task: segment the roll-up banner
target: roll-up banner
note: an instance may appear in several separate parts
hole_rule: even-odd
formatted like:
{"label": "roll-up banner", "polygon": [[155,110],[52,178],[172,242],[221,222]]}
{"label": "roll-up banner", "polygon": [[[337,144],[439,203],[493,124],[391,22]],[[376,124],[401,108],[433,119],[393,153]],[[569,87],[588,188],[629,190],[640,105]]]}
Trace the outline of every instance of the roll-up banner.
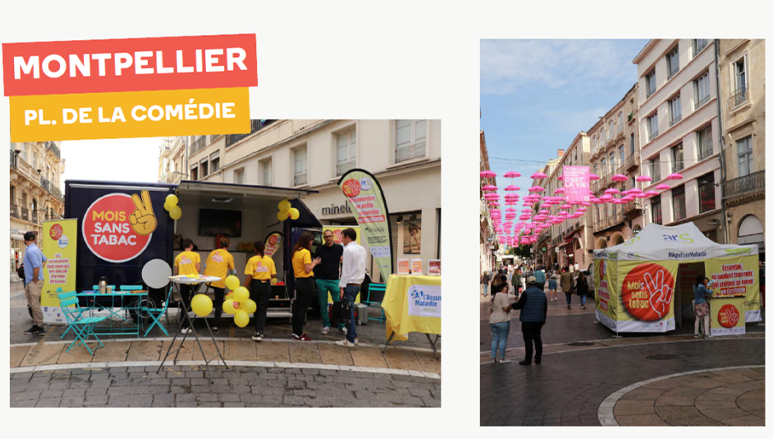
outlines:
{"label": "roll-up banner", "polygon": [[76,291],[77,219],[66,219],[53,221],[44,221],[41,243],[41,249],[47,260],[43,269],[44,277],[44,283],[41,296],[41,305],[45,323],[64,324],[65,320],[60,307],[60,302],[57,295],[57,289],[61,288],[62,292]]}
{"label": "roll-up banner", "polygon": [[277,250],[281,248],[284,238],[281,232],[276,231],[268,234],[265,239],[264,243],[265,243],[264,255],[269,257],[273,257]]}
{"label": "roll-up banner", "polygon": [[382,278],[385,283],[392,273],[392,242],[388,208],[380,185],[374,176],[368,172],[360,169],[353,169],[344,174],[338,182],[361,229],[362,235],[379,267]]}

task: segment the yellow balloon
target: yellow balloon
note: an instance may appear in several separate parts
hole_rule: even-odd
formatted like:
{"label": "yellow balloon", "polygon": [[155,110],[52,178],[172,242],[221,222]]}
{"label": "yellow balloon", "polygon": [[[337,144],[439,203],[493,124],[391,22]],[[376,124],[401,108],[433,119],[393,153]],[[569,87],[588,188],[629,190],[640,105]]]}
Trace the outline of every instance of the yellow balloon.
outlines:
{"label": "yellow balloon", "polygon": [[191,307],[195,314],[200,317],[206,317],[212,312],[213,306],[212,300],[205,294],[198,294],[191,300]]}
{"label": "yellow balloon", "polygon": [[253,300],[249,299],[239,308],[247,312],[249,314],[251,314],[255,312],[257,308],[257,305]]}
{"label": "yellow balloon", "polygon": [[287,212],[291,209],[292,206],[289,200],[284,200],[279,203],[279,208],[280,212],[286,213]]}
{"label": "yellow balloon", "polygon": [[234,301],[229,299],[224,302],[223,307],[223,311],[224,311],[229,314],[233,314],[236,312],[236,308],[234,306]]}
{"label": "yellow balloon", "polygon": [[249,316],[247,312],[243,310],[239,310],[235,313],[234,317],[234,321],[237,326],[241,328],[246,327],[249,323]]}
{"label": "yellow balloon", "polygon": [[174,206],[170,212],[169,213],[170,217],[174,220],[179,220],[182,214],[181,210],[179,206]]}
{"label": "yellow balloon", "polygon": [[235,290],[240,286],[240,282],[238,277],[234,275],[230,275],[226,277],[225,283],[226,287],[231,290]]}
{"label": "yellow balloon", "polygon": [[281,212],[281,211],[277,213],[277,218],[279,221],[283,221],[287,220],[288,216],[288,212]]}
{"label": "yellow balloon", "polygon": [[246,289],[248,288],[243,287],[239,287],[234,290],[234,300],[241,303],[245,302],[250,299],[249,290]]}
{"label": "yellow balloon", "polygon": [[291,208],[289,212],[289,215],[292,220],[296,220],[299,218],[300,214],[299,210],[295,208]]}
{"label": "yellow balloon", "polygon": [[166,211],[170,211],[174,206],[170,205],[167,203],[165,203],[164,206],[163,206]]}
{"label": "yellow balloon", "polygon": [[173,194],[171,194],[166,197],[165,207],[167,204],[171,208],[177,205],[179,201],[178,197]]}

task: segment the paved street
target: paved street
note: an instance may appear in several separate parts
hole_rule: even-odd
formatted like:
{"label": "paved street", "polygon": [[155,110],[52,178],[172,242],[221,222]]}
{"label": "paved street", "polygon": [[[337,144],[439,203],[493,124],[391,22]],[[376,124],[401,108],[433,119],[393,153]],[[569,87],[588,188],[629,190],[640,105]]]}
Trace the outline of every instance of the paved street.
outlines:
{"label": "paved street", "polygon": [[301,407],[440,407],[440,380],[404,375],[306,368],[302,369],[250,367],[214,368],[214,383],[210,383],[201,367],[191,366],[164,367],[160,373],[156,373],[158,366],[138,367],[82,368],[12,374],[10,380],[10,407]]}
{"label": "paved street", "polygon": [[[559,291],[559,302],[549,302],[547,323],[543,331],[544,354],[542,364],[525,367],[517,364],[524,354],[518,312],[514,314],[507,346],[507,356],[513,363],[503,365],[490,363],[491,334],[488,322],[488,298],[480,297],[480,369],[481,425],[602,425],[601,418],[620,425],[758,425],[764,422],[764,373],[747,366],[764,366],[765,325],[747,324],[747,335],[706,340],[692,338],[693,321],[685,321],[682,327],[666,334],[627,334],[617,340],[606,326],[594,324],[593,301],[589,300],[584,311],[573,305],[571,310],[567,309],[563,295]],[[729,367],[742,367],[729,371],[714,371],[657,381],[637,387],[613,401],[609,398],[629,386],[679,373],[687,373]],[[607,419],[601,404],[610,404]],[[726,395],[736,395],[731,402]]]}

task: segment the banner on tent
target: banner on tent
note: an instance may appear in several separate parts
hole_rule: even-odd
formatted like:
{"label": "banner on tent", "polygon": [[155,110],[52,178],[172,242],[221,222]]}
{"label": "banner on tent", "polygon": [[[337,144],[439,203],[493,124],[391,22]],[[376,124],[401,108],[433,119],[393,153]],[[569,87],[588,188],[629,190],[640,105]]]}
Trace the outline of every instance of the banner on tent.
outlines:
{"label": "banner on tent", "polygon": [[717,297],[725,297],[742,296],[744,301],[745,317],[745,322],[761,322],[759,280],[759,255],[754,255],[728,258],[710,259],[705,261],[706,275],[712,282],[713,293]]}
{"label": "banner on tent", "polygon": [[711,320],[711,336],[732,335],[746,334],[745,325],[744,298],[737,297],[733,298],[715,299],[710,302]]}

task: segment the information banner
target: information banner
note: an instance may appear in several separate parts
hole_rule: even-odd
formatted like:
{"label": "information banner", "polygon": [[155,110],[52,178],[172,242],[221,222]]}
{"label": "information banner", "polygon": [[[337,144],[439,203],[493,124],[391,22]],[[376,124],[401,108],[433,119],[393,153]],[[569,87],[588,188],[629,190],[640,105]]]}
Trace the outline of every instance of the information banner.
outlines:
{"label": "information banner", "polygon": [[268,234],[264,242],[265,246],[264,251],[264,255],[269,257],[273,257],[277,250],[281,248],[284,240],[284,235],[280,232],[276,231]]}
{"label": "information banner", "polygon": [[590,168],[586,166],[563,166],[563,172],[564,194],[567,202],[585,202],[589,201],[590,187]]}
{"label": "information banner", "polygon": [[712,282],[712,289],[714,297],[727,297],[740,296],[744,297],[745,322],[757,322],[762,320],[760,309],[759,272],[759,255],[754,255],[733,257],[709,259],[705,261],[706,275]]}
{"label": "information banner", "polygon": [[61,292],[68,292],[76,290],[77,219],[63,219],[65,220],[43,221],[43,232],[41,242],[41,249],[47,260],[43,269],[44,277],[44,283],[41,296],[41,305],[45,323],[66,323],[65,319],[61,311],[57,289],[61,288]]}
{"label": "information banner", "polygon": [[441,276],[421,276],[409,275],[407,276],[391,276],[388,281],[385,295],[381,305],[386,316],[386,337],[389,338],[394,331],[394,340],[407,340],[408,333],[415,332],[430,334],[441,334],[441,311],[442,305]]}
{"label": "information banner", "polygon": [[342,234],[343,230],[350,228],[354,229],[356,234],[356,242],[361,245],[361,234],[359,226],[323,226],[323,232],[330,230],[333,234],[333,239],[335,244],[343,245]]}
{"label": "information banner", "polygon": [[350,207],[358,223],[362,229],[363,236],[372,255],[378,264],[382,279],[388,279],[393,272],[392,263],[392,242],[388,208],[380,185],[374,176],[368,172],[360,169],[354,169],[349,171],[341,177],[338,183],[347,199]]}
{"label": "information banner", "polygon": [[714,299],[710,300],[711,320],[711,336],[734,335],[746,334],[745,325],[744,298],[739,297],[729,298]]}
{"label": "information banner", "polygon": [[617,318],[617,332],[665,332],[675,329],[674,311],[673,302],[679,263],[675,261],[662,261],[645,263],[629,261],[618,261],[619,271],[616,283],[619,288],[620,303]]}

